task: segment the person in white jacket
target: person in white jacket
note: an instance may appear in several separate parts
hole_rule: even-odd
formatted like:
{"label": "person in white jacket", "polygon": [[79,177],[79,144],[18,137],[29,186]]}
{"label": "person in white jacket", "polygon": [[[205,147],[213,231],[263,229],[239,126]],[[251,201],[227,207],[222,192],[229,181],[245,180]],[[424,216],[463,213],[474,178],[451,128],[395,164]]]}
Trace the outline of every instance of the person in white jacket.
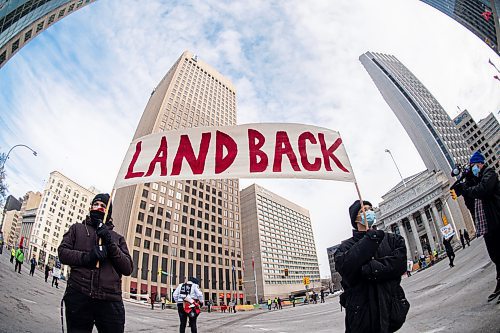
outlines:
{"label": "person in white jacket", "polygon": [[[191,330],[191,333],[197,333],[197,325],[196,323],[199,310],[197,311],[196,307],[201,307],[203,304],[203,294],[200,290],[198,286],[199,282],[195,277],[190,277],[187,282],[179,284],[174,292],[173,297],[174,300],[177,304],[180,321],[179,333],[185,333],[188,317]],[[186,311],[184,303],[185,301],[190,303],[188,312]]]}

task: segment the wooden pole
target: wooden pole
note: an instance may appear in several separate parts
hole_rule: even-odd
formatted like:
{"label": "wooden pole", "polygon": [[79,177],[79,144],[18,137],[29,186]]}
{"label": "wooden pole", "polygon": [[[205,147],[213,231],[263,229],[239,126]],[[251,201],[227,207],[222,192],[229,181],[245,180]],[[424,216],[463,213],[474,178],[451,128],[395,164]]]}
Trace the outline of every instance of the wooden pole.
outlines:
{"label": "wooden pole", "polygon": [[369,229],[368,224],[366,216],[366,212],[365,211],[363,202],[359,188],[359,187],[356,181],[355,184],[354,182],[357,191],[361,206],[362,213],[364,217],[364,224],[367,230]]}
{"label": "wooden pole", "polygon": [[[110,197],[107,205],[105,211],[105,213],[102,224],[103,223],[106,224],[107,215],[108,217],[109,208],[112,202],[112,199],[114,195],[115,191],[115,189],[113,189],[110,195]],[[99,238],[99,247],[101,251],[102,249],[102,240],[103,239]],[[99,262],[96,263],[96,268],[99,268]]]}

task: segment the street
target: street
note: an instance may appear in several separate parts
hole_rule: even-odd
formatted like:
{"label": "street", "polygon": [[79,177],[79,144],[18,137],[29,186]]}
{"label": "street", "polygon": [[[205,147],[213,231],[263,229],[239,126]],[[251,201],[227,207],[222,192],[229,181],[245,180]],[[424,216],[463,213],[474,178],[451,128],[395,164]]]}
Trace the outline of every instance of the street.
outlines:
{"label": "street", "polygon": [[[470,247],[456,252],[455,268],[449,268],[447,259],[441,261],[432,267],[404,278],[402,284],[411,305],[407,320],[400,332],[500,332],[500,304],[486,302],[487,297],[494,288],[494,267],[487,254],[483,239],[472,241]],[[9,255],[6,250],[0,257],[0,276],[2,295],[0,306],[0,332],[61,332],[60,303],[66,284],[61,281],[59,289],[52,288],[50,282],[44,283],[43,272],[37,269],[34,277],[29,276],[29,265],[23,264],[22,274],[14,273],[14,267],[9,261]],[[198,322],[199,332],[236,332],[240,333],[267,332],[343,332],[345,311],[341,312],[338,297],[328,296],[324,304],[301,305],[294,308],[287,307],[282,310],[258,310],[245,312],[229,313],[201,313]],[[126,332],[178,332],[178,317],[175,310],[163,310],[158,306],[152,311],[149,306],[125,302],[126,310]]]}

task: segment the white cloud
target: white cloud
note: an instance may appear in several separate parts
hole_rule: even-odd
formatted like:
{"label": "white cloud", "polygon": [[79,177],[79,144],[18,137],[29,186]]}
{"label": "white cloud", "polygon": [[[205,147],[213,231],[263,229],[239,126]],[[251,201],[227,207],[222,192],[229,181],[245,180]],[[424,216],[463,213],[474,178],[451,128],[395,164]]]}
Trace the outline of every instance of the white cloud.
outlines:
{"label": "white cloud", "polygon": [[[489,57],[500,66],[497,56],[476,37],[449,18],[419,1],[367,0],[266,2],[262,1],[211,1],[205,2],[131,1],[98,1],[66,18],[35,39],[0,70],[0,100],[0,150],[5,151],[14,144],[25,143],[39,152],[39,157],[27,156],[28,151],[15,150],[6,164],[11,193],[20,196],[29,190],[42,190],[44,181],[52,170],[58,170],[85,186],[94,185],[103,190],[110,190],[119,166],[152,90],[184,50],[189,49],[230,79],[237,88],[238,122],[299,122],[323,126],[341,131],[364,197],[378,204],[382,195],[400,180],[385,147],[391,149],[405,177],[425,169],[412,143],[358,60],[359,55],[367,51],[390,53],[399,58],[429,89],[452,117],[456,114],[456,106],[467,108],[477,120],[500,109],[499,83],[492,78],[494,69],[488,63]],[[310,210],[322,275],[328,272],[326,249],[349,236],[350,226],[347,209],[357,195],[352,184],[321,181],[285,180],[258,180],[259,184]],[[251,184],[254,180],[241,180],[242,187]]]}

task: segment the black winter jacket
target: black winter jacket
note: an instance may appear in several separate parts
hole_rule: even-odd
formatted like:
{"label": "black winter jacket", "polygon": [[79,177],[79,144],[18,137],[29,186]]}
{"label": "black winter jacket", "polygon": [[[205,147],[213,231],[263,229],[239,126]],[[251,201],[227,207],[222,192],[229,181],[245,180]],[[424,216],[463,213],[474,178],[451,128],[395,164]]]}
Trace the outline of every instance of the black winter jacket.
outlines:
{"label": "black winter jacket", "polygon": [[479,174],[479,181],[477,185],[473,186],[467,186],[467,183],[462,191],[464,198],[469,198],[480,199],[483,204],[483,209],[485,214],[488,227],[488,231],[491,231],[500,229],[500,183],[497,172],[492,168],[488,167],[484,167]]}
{"label": "black winter jacket", "polygon": [[112,230],[114,226],[111,222],[107,222],[106,225],[110,231],[113,243],[107,246],[107,258],[103,262],[99,262],[99,268],[91,268],[84,266],[82,259],[85,254],[90,252],[98,243],[98,238],[96,233],[96,229],[90,222],[90,218],[87,218],[84,222],[73,224],[64,235],[58,250],[60,260],[63,264],[70,265],[71,271],[68,281],[67,288],[84,294],[96,299],[112,301],[120,301],[122,298],[121,279],[122,275],[128,276],[132,273],[133,267],[133,263],[126,244],[124,237],[120,235]]}
{"label": "black winter jacket", "polygon": [[340,304],[346,308],[346,316],[345,320],[346,332],[393,332],[399,329],[405,321],[409,306],[400,283],[402,274],[406,271],[407,259],[405,242],[401,236],[395,234],[372,230],[365,232],[353,231],[353,237],[342,242],[335,254],[335,267],[342,277],[342,284],[344,292],[340,297]]}

